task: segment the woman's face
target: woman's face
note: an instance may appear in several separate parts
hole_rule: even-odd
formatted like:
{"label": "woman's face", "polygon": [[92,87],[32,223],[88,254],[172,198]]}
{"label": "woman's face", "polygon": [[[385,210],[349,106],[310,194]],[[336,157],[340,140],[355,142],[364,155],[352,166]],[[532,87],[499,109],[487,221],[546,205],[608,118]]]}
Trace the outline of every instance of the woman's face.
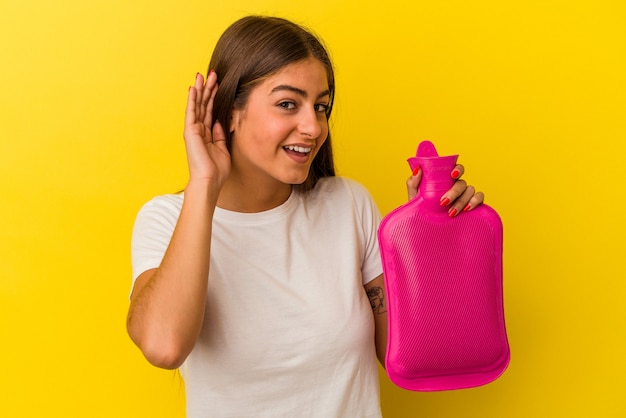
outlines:
{"label": "woman's face", "polygon": [[328,125],[326,113],[330,98],[326,69],[322,63],[313,57],[287,65],[253,88],[244,108],[234,110],[230,128],[233,133],[231,150],[232,162],[231,176],[239,176],[242,181],[264,182],[280,184],[300,184],[306,180],[312,162],[328,135]]}

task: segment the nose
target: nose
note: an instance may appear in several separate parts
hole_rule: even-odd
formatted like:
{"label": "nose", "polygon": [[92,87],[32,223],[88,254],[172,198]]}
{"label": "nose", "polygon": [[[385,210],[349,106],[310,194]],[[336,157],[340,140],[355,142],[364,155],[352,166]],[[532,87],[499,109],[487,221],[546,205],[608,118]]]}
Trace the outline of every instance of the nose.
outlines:
{"label": "nose", "polygon": [[323,128],[326,123],[326,118],[324,114],[317,112],[313,109],[302,110],[298,126],[298,131],[304,136],[316,139],[322,134]]}

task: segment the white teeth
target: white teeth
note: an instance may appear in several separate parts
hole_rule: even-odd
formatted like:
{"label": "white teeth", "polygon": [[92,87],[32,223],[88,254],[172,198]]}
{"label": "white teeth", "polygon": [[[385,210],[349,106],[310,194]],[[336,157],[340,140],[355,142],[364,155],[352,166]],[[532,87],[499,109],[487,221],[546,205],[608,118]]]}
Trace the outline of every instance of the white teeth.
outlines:
{"label": "white teeth", "polygon": [[308,147],[302,147],[298,146],[289,145],[284,147],[284,148],[292,151],[294,151],[305,154],[310,152],[312,148]]}

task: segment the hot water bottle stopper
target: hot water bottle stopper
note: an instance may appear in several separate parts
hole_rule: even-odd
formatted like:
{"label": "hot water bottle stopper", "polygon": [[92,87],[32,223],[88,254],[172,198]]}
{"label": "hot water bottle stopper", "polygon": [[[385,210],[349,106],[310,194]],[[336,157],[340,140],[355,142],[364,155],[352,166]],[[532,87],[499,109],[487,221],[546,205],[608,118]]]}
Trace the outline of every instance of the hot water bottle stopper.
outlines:
{"label": "hot water bottle stopper", "polygon": [[387,298],[388,316],[388,339],[385,362],[386,372],[393,383],[405,389],[417,391],[435,391],[459,389],[484,385],[498,378],[506,369],[511,358],[504,320],[502,261],[503,229],[500,217],[494,209],[485,204],[453,217],[448,216],[448,208],[440,206],[440,197],[455,184],[451,174],[456,164],[458,155],[439,156],[432,142],[424,141],[419,144],[416,156],[408,159],[412,171],[419,166],[423,174],[416,197],[388,214],[381,222],[378,232]]}

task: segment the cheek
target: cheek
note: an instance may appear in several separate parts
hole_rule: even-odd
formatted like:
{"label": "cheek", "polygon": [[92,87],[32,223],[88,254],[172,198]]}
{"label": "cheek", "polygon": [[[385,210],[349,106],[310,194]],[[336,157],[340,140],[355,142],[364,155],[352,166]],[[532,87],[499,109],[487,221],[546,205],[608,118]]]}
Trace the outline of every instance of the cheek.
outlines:
{"label": "cheek", "polygon": [[287,121],[274,117],[271,115],[260,115],[248,128],[249,132],[256,137],[256,140],[262,144],[268,145],[272,143],[277,143],[286,139],[293,129],[293,126]]}
{"label": "cheek", "polygon": [[262,149],[267,147],[280,138],[284,129],[281,124],[268,118],[267,120],[260,117],[249,117],[236,129],[235,135],[240,145],[245,146],[249,149],[254,148],[258,152]]}
{"label": "cheek", "polygon": [[321,137],[325,138],[324,139],[317,142],[315,152],[315,157],[318,154],[322,147],[326,142],[328,138],[328,132],[329,132],[328,128],[326,128]]}
{"label": "cheek", "polygon": [[329,133],[329,128],[328,123],[327,121],[322,124],[321,134],[320,137],[324,139],[320,141],[322,144],[325,143],[328,137]]}

